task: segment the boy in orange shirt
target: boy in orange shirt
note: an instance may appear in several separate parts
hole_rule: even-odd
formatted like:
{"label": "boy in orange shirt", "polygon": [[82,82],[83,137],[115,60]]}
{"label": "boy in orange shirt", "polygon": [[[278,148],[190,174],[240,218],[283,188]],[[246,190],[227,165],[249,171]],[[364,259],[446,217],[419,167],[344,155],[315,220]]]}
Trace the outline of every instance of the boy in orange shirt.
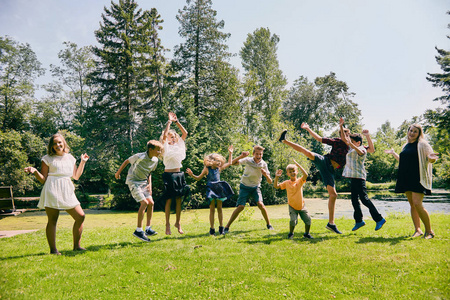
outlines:
{"label": "boy in orange shirt", "polygon": [[[287,190],[287,194],[289,210],[290,220],[290,231],[288,235],[288,239],[293,239],[294,233],[294,229],[297,224],[299,214],[305,225],[305,232],[303,236],[305,238],[312,239],[313,237],[309,233],[311,225],[311,218],[308,213],[305,207],[305,203],[303,199],[303,192],[302,188],[307,178],[308,174],[303,167],[294,160],[295,164],[289,164],[286,168],[287,175],[291,178],[281,183],[278,183],[278,178],[282,175],[282,170],[280,169],[276,171],[274,182],[274,187],[277,189]],[[302,171],[303,175],[301,178],[297,178],[298,172],[298,168]]]}

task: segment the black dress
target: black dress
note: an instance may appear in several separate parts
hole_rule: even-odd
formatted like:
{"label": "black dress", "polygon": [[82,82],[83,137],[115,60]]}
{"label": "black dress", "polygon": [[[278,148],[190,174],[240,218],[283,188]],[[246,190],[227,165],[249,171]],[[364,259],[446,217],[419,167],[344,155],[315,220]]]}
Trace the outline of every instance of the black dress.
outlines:
{"label": "black dress", "polygon": [[431,195],[431,191],[423,187],[420,183],[420,173],[418,151],[418,141],[406,144],[399,156],[400,157],[399,162],[398,175],[395,190],[396,193],[403,193],[409,191],[418,193],[422,193],[425,195]]}

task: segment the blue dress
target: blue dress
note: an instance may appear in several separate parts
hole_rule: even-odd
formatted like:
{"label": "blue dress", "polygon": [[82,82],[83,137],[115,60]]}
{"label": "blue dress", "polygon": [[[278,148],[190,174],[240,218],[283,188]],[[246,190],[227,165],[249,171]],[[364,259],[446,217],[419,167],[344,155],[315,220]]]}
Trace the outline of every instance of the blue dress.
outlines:
{"label": "blue dress", "polygon": [[208,169],[207,181],[206,190],[206,196],[210,203],[212,199],[218,199],[223,201],[232,197],[234,193],[230,186],[227,182],[220,180],[220,173],[219,168],[213,170],[211,167],[207,167]]}

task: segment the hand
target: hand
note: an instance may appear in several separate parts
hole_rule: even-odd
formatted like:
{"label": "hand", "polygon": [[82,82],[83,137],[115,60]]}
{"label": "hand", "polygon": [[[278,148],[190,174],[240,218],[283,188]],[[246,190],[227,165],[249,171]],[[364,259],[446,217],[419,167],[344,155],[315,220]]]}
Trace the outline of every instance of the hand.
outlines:
{"label": "hand", "polygon": [[283,171],[280,169],[278,169],[275,174],[276,177],[280,177],[281,176]]}
{"label": "hand", "polygon": [[228,148],[228,152],[231,153],[233,153],[234,149],[233,150],[233,145],[230,145]]}
{"label": "hand", "polygon": [[115,174],[115,178],[118,179],[120,179],[120,172],[116,172]]}
{"label": "hand", "polygon": [[169,117],[169,121],[173,122],[177,122],[178,120],[176,114],[172,112],[169,112],[168,117]]}
{"label": "hand", "polygon": [[262,168],[260,169],[263,176],[267,177],[267,171],[264,169]]}
{"label": "hand", "polygon": [[191,169],[189,168],[187,168],[186,171],[187,174],[191,176],[193,175],[193,173]]}
{"label": "hand", "polygon": [[85,162],[89,159],[89,156],[85,153],[81,155],[81,160]]}
{"label": "hand", "polygon": [[428,159],[435,161],[436,160],[439,158],[439,153],[431,153],[428,155]]}
{"label": "hand", "polygon": [[249,154],[249,152],[247,151],[243,151],[241,154],[242,157],[247,157]]}
{"label": "hand", "polygon": [[37,171],[36,168],[32,167],[28,167],[24,168],[24,170],[26,173],[33,174]]}
{"label": "hand", "polygon": [[394,149],[387,149],[383,151],[387,154],[394,154],[395,153]]}
{"label": "hand", "polygon": [[339,120],[339,125],[342,126],[343,126],[344,122],[344,118],[341,117]]}
{"label": "hand", "polygon": [[148,191],[150,196],[152,196],[152,189],[150,184],[148,185],[146,186],[148,187],[146,187]]}
{"label": "hand", "polygon": [[369,130],[365,129],[362,131],[362,135],[365,135],[363,136],[367,137],[371,134],[369,134]]}
{"label": "hand", "polygon": [[307,130],[310,128],[308,124],[304,122],[301,124],[301,128]]}

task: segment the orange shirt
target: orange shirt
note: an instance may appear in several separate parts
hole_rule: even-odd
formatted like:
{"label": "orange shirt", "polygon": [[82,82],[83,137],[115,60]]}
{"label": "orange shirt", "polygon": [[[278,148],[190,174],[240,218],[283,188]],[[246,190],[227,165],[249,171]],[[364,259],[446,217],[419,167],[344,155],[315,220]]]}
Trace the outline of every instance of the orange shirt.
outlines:
{"label": "orange shirt", "polygon": [[287,193],[288,203],[291,207],[297,210],[302,210],[304,206],[303,193],[302,188],[304,184],[307,181],[303,181],[301,176],[300,178],[299,178],[295,181],[287,180],[281,183],[280,186],[281,189],[286,189]]}

